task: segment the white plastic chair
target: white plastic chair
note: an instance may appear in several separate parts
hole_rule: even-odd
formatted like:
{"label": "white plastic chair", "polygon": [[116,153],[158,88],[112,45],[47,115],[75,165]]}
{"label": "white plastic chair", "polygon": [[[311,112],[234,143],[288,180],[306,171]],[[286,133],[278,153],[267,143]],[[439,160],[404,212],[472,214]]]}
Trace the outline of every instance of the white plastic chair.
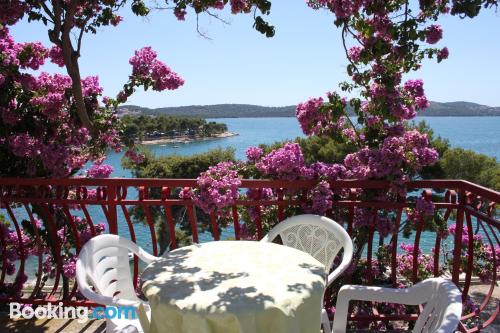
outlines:
{"label": "white plastic chair", "polygon": [[367,286],[345,285],[339,291],[333,325],[332,333],[342,333],[346,332],[346,328],[349,303],[350,300],[383,302],[410,305],[416,305],[425,304],[424,308],[416,322],[412,333],[454,333],[460,321],[462,310],[462,294],[452,281],[444,278],[429,278],[407,289],[396,289]]}
{"label": "white plastic chair", "polygon": [[[149,254],[134,243],[117,235],[106,234],[94,237],[85,244],[80,251],[76,265],[76,279],[81,293],[90,300],[96,303],[114,307],[134,307],[139,318],[118,318],[106,319],[106,329],[107,333],[128,332],[147,332],[149,328],[150,311],[149,304],[138,298],[134,289],[129,262],[129,251],[138,256],[142,261],[149,263],[160,258]],[[92,291],[91,284],[96,290]]]}
{"label": "white plastic chair", "polygon": [[[306,214],[290,217],[277,224],[261,241],[266,242],[271,242],[280,235],[283,245],[295,248],[311,255],[325,266],[327,277],[327,287],[341,274],[346,270],[352,260],[353,252],[353,247],[351,239],[343,227],[334,221],[326,217],[312,214]],[[326,310],[322,308],[321,315],[321,322],[324,332],[330,332],[330,322]],[[343,258],[339,266],[330,273],[334,260],[338,253],[342,248],[344,249]]]}

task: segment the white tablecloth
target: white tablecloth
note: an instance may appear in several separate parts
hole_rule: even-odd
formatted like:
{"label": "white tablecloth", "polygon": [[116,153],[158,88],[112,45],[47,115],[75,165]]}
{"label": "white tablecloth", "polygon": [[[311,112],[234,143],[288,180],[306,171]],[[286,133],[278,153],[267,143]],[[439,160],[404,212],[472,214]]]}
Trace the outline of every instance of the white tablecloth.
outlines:
{"label": "white tablecloth", "polygon": [[296,333],[320,332],[320,316],[325,285],[325,273],[324,266],[311,256],[298,250],[277,244],[246,241],[220,241],[189,246],[166,253],[163,258],[150,264],[142,274],[142,289],[151,306],[151,333]]}

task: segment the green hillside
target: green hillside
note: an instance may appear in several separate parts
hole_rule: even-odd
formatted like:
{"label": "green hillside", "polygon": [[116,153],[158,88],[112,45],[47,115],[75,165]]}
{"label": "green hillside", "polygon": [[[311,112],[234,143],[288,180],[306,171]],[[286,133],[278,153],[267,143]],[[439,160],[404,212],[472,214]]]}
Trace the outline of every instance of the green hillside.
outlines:
{"label": "green hillside", "polygon": [[[257,117],[291,117],[295,116],[295,106],[271,107],[242,104],[220,104],[216,105],[199,105],[175,107],[168,107],[152,109],[133,105],[127,105],[119,108],[119,114],[122,115],[130,114],[135,115],[155,115],[182,116],[206,118],[234,118]],[[431,102],[429,108],[425,111],[418,114],[422,116],[500,116],[500,107],[491,107],[469,102],[449,102],[445,103],[435,102]]]}

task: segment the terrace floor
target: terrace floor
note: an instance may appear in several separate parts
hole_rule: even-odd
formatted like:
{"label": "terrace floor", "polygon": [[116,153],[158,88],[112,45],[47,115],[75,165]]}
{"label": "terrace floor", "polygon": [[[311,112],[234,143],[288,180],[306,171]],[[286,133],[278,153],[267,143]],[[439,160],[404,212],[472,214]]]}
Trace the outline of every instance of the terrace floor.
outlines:
{"label": "terrace floor", "polygon": [[[10,320],[8,312],[0,312],[0,331],[12,333],[103,333],[107,330],[105,320],[91,320],[80,324],[77,320],[49,319],[24,319]],[[476,285],[472,284],[470,294],[474,300],[481,301],[485,296],[490,286],[484,285]],[[500,300],[500,291],[497,287],[488,306],[483,313],[485,317],[489,316],[492,312],[495,306]],[[500,332],[500,317],[497,317],[495,321],[488,327],[480,332],[491,333],[496,333]],[[360,332],[369,332],[367,331],[357,331]]]}
{"label": "terrace floor", "polygon": [[105,320],[90,320],[80,324],[77,319],[17,319],[11,320],[8,313],[2,312],[0,315],[0,329],[5,328],[6,330],[2,332],[31,333],[102,333],[106,332],[106,324]]}

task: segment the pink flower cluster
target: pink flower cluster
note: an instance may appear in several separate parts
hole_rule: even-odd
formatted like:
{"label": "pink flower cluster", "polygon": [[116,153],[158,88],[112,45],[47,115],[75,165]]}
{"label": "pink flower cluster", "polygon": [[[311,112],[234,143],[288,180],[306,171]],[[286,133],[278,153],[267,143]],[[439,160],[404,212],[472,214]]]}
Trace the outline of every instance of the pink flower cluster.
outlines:
{"label": "pink flower cluster", "polygon": [[[470,239],[467,225],[464,225],[462,231],[461,242],[464,247],[468,246],[469,240]],[[453,236],[457,235],[456,234],[456,228],[457,228],[456,224],[455,224],[448,226],[448,232]],[[473,242],[478,241],[482,241],[482,236],[478,234],[474,234],[473,237]]]}
{"label": "pink flower cluster", "polygon": [[367,259],[363,258],[356,262],[352,261],[346,270],[345,274],[349,276],[357,275],[360,282],[364,283],[368,283],[368,276],[370,276],[374,279],[378,279],[383,278],[383,269],[382,271],[383,265],[376,259],[372,258],[370,266]]}
{"label": "pink flower cluster", "polygon": [[[0,27],[0,52],[2,56],[2,61],[1,65],[6,67],[11,66],[19,66],[21,62],[17,58],[17,54],[20,48],[18,43],[17,45],[11,36],[7,27]],[[3,72],[2,74],[5,80],[6,75]]]}
{"label": "pink flower cluster", "polygon": [[315,162],[308,167],[303,169],[303,174],[309,174],[309,178],[304,176],[304,178],[309,179],[326,179],[331,181],[348,178],[349,177],[349,173],[345,166],[338,164],[330,164],[322,162]]}
{"label": "pink flower cluster", "polygon": [[440,41],[443,35],[443,30],[441,26],[439,25],[430,25],[426,30],[426,42],[430,44],[435,44]]}
{"label": "pink flower cluster", "polygon": [[71,278],[75,277],[76,273],[76,258],[73,256],[70,257],[64,261],[63,268],[63,275],[67,278]]}
{"label": "pink flower cluster", "polygon": [[311,135],[319,133],[326,123],[330,121],[327,115],[325,115],[319,111],[324,102],[320,96],[319,98],[312,98],[307,101],[303,103],[298,104],[296,110],[296,116],[301,126],[303,132],[307,135]]}
{"label": "pink flower cluster", "polygon": [[231,10],[232,13],[235,14],[248,11],[250,8],[248,2],[247,4],[247,0],[230,0]]}
{"label": "pink flower cluster", "polygon": [[415,173],[425,166],[431,165],[437,161],[438,157],[437,151],[428,147],[428,140],[427,135],[421,133],[416,130],[405,132],[402,136],[395,136],[386,138],[383,142],[380,148],[370,148],[366,147],[355,153],[347,155],[344,161],[344,165],[351,171],[354,178],[363,179],[371,178],[379,179],[391,176],[395,179],[400,179],[404,178],[405,170]]}
{"label": "pink flower cluster", "polygon": [[423,80],[408,80],[404,85],[404,90],[409,98],[413,101],[418,109],[424,109],[428,107],[429,103],[424,93],[423,84]]}
{"label": "pink flower cluster", "polygon": [[323,8],[327,8],[334,13],[337,17],[341,19],[345,19],[357,12],[358,12],[362,5],[363,1],[357,0],[307,0],[307,3],[311,8],[316,9]]}
{"label": "pink flower cluster", "polygon": [[157,53],[150,47],[145,47],[135,51],[134,56],[130,58],[129,62],[132,66],[133,70],[132,69],[132,74],[136,76],[141,76],[145,77],[150,75],[150,69],[157,59]]}
{"label": "pink flower cluster", "polygon": [[[323,98],[311,98],[307,101],[303,103],[299,103],[296,108],[296,116],[303,132],[307,135],[329,135],[336,131],[343,131],[347,119],[343,115],[346,104],[345,99],[341,99],[336,93],[328,93],[328,98],[331,103],[325,103]],[[337,107],[340,103],[341,110]],[[333,105],[331,102],[337,103]]]}
{"label": "pink flower cluster", "polygon": [[480,271],[478,275],[482,281],[492,281],[493,277],[494,269],[494,265],[497,269],[496,276],[498,276],[500,272],[500,245],[493,247],[489,245],[483,245],[484,257],[484,262],[489,263],[489,267]]}
{"label": "pink flower cluster", "polygon": [[97,164],[92,165],[92,167],[88,169],[87,174],[88,177],[93,178],[107,178],[110,176],[114,169],[111,165],[105,164],[95,163]]}
{"label": "pink flower cluster", "polygon": [[185,16],[187,13],[188,12],[184,9],[179,8],[175,8],[174,10],[174,14],[179,21],[183,21],[185,20]]}
{"label": "pink flower cluster", "polygon": [[129,159],[136,164],[141,164],[144,160],[144,155],[132,149],[130,149],[125,153],[125,157]]}
{"label": "pink flower cluster", "polygon": [[315,187],[308,192],[308,200],[302,203],[302,207],[305,213],[312,213],[316,214],[323,215],[332,208],[332,202],[333,193],[328,182],[323,180],[318,183]]}
{"label": "pink flower cluster", "polygon": [[250,147],[246,149],[246,156],[249,161],[253,161],[254,162],[258,160],[262,157],[263,153],[263,149],[258,147]]}
{"label": "pink flower cluster", "polygon": [[15,125],[20,119],[16,114],[14,111],[15,108],[17,103],[15,100],[12,100],[8,107],[0,107],[0,114],[1,118],[5,124],[10,125]]}
{"label": "pink flower cluster", "polygon": [[[422,219],[424,219],[432,217],[434,213],[435,207],[434,203],[419,196],[416,201],[414,209],[409,208],[406,210],[406,214],[409,221],[410,221],[415,225]],[[440,235],[446,237],[446,231],[445,234]]]}
{"label": "pink flower cluster", "polygon": [[144,84],[148,79],[152,80],[152,85],[154,90],[161,91],[168,89],[169,90],[175,90],[184,84],[184,80],[176,73],[171,70],[167,65],[157,59],[157,53],[150,47],[145,47],[134,52],[134,56],[128,61],[132,66],[132,74],[131,78],[138,81],[140,84]]}
{"label": "pink flower cluster", "polygon": [[[256,189],[249,188],[246,193],[246,197],[250,200],[276,200],[277,198],[272,188],[268,188]],[[248,206],[247,210],[249,214],[251,221],[256,221],[259,216],[262,217],[269,213],[272,207],[266,207]]]}
{"label": "pink flower cluster", "polygon": [[255,164],[256,168],[266,176],[270,176],[282,179],[295,180],[301,173],[301,168],[305,167],[304,158],[300,146],[296,143],[288,142],[281,148],[272,151]]}
{"label": "pink flower cluster", "polygon": [[434,213],[435,207],[434,203],[430,200],[427,200],[423,198],[419,197],[416,201],[415,209],[423,214],[427,216],[432,216]]}
{"label": "pink flower cluster", "polygon": [[[38,250],[35,246],[34,247],[35,243],[22,229],[20,230],[21,238],[18,237],[16,230],[9,229],[6,224],[0,223],[0,227],[4,236],[4,244],[0,245],[0,253],[2,253],[2,257],[6,260],[6,264],[9,268],[7,275],[14,275],[15,269],[14,262],[21,259],[25,259],[29,256],[34,255],[38,255]],[[20,249],[20,245],[22,244],[25,252],[24,257]]]}
{"label": "pink flower cluster", "polygon": [[24,1],[14,0],[10,0],[6,1],[0,1],[0,25],[13,25],[21,18],[25,11],[27,6]]}
{"label": "pink flower cluster", "polygon": [[239,197],[239,188],[241,184],[241,180],[235,168],[235,164],[231,162],[222,162],[214,166],[209,167],[209,169],[201,174],[197,179],[197,188],[192,190],[184,189],[179,196],[182,198],[191,198],[196,205],[208,214],[214,212],[219,215],[224,215],[223,208],[232,205]]}
{"label": "pink flower cluster", "polygon": [[[67,76],[56,74],[53,75],[43,72],[36,80],[33,88],[40,91],[46,91],[47,93],[33,98],[31,102],[34,106],[38,107],[41,112],[49,119],[53,121],[64,119],[69,119],[67,110],[70,106],[71,101],[66,98],[66,93],[71,87],[71,79]],[[84,81],[81,83],[85,85]]]}
{"label": "pink flower cluster", "polygon": [[424,95],[423,82],[422,80],[409,80],[404,84],[404,88],[410,95],[418,97]]}
{"label": "pink flower cluster", "polygon": [[9,143],[11,150],[13,154],[19,157],[26,157],[30,158],[34,157],[39,154],[40,150],[40,144],[38,140],[32,137],[27,133],[22,133],[14,135],[9,137]]}
{"label": "pink flower cluster", "polygon": [[404,87],[388,88],[380,84],[375,83],[371,85],[369,92],[372,99],[388,106],[392,116],[398,121],[411,120],[417,115],[417,110],[422,110],[428,107],[429,103],[424,93],[422,80],[410,80],[405,83]]}
{"label": "pink flower cluster", "polygon": [[119,15],[114,15],[110,21],[111,25],[116,26],[118,26],[119,23],[123,21],[123,17]]}
{"label": "pink flower cluster", "polygon": [[372,212],[365,208],[355,208],[354,213],[353,225],[355,228],[370,227],[374,227],[381,237],[384,238],[391,234],[395,231],[395,225],[390,217],[377,214]]}
{"label": "pink flower cluster", "polygon": [[[402,253],[397,255],[397,272],[404,277],[409,280],[411,280],[413,276],[413,271],[414,251],[415,247],[414,244],[405,244],[404,242],[399,245]],[[422,280],[428,277],[432,276],[434,269],[434,263],[431,255],[423,254],[421,249],[419,247],[417,250],[417,261],[418,277]]]}
{"label": "pink flower cluster", "polygon": [[257,241],[258,239],[257,235],[249,230],[248,226],[244,223],[242,224],[240,224],[240,239],[250,241]]}
{"label": "pink flower cluster", "polygon": [[[469,231],[467,225],[463,225],[461,240],[461,271],[465,271],[469,257],[468,249],[470,240],[473,245],[474,264],[472,273],[480,278],[483,282],[487,282],[491,281],[496,267],[497,271],[497,276],[500,272],[500,246],[490,246],[481,234],[473,234],[471,241]],[[448,227],[448,232],[454,237],[456,237],[457,228],[456,223]],[[450,259],[450,265],[452,264]]]}
{"label": "pink flower cluster", "polygon": [[17,58],[19,59],[20,63],[19,62],[20,67],[24,69],[27,68],[37,70],[45,63],[46,56],[48,51],[40,42],[33,42],[31,43],[26,43],[18,44]]}
{"label": "pink flower cluster", "polygon": [[[299,144],[289,142],[282,147],[274,150],[262,157],[263,152],[261,148],[251,147],[247,149],[248,164],[255,164],[255,167],[265,176],[269,176],[273,178],[292,180],[298,179],[319,180],[318,184],[308,192],[302,207],[305,212],[323,214],[332,207],[332,197],[335,192],[331,190],[329,182],[340,179],[347,178],[349,174],[348,170],[342,165],[338,164],[331,164],[320,162],[316,162],[308,166],[305,165],[303,154]],[[260,192],[260,196],[258,196],[259,192],[249,189],[246,194],[249,199],[271,200],[277,198],[271,189],[265,189]],[[253,220],[257,217],[257,210],[253,207],[248,210]],[[261,207],[260,212],[261,216],[273,214],[265,207]],[[295,195],[294,191],[289,191],[284,195]]]}
{"label": "pink flower cluster", "polygon": [[359,61],[361,56],[361,52],[363,51],[363,48],[358,46],[352,46],[348,51],[348,55],[350,59],[354,62],[358,62]]}
{"label": "pink flower cluster", "polygon": [[445,47],[439,51],[437,57],[438,62],[442,61],[443,60],[448,58],[449,56],[449,51],[447,47]]}

